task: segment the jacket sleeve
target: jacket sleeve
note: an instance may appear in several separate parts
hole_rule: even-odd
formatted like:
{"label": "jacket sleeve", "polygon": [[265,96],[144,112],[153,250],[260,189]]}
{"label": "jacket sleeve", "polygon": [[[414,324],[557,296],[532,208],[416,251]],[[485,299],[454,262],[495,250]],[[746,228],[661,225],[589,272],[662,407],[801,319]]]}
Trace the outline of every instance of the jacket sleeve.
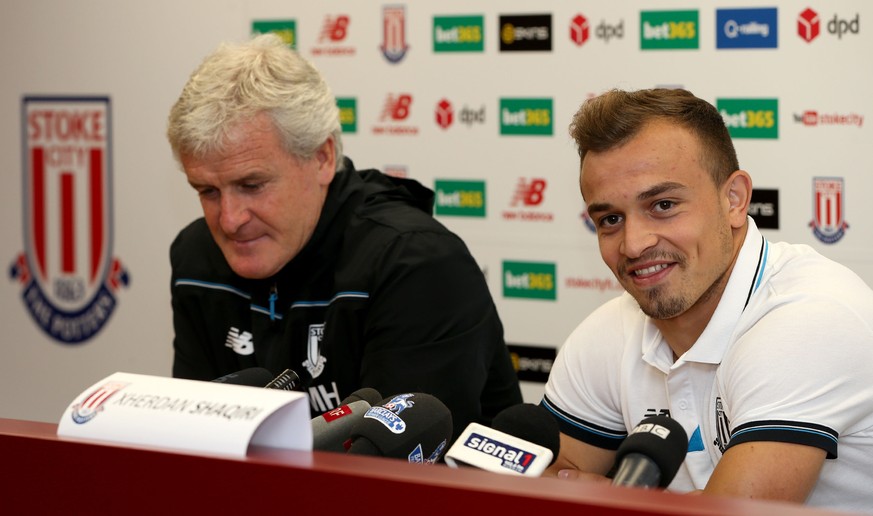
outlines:
{"label": "jacket sleeve", "polygon": [[362,384],[372,386],[386,395],[412,391],[429,393],[443,401],[452,412],[455,437],[472,421],[487,423],[502,409],[522,401],[517,379],[504,342],[503,329],[482,272],[462,241],[449,232],[418,231],[400,235],[388,246],[377,265],[377,274],[365,330],[366,345],[362,362]]}
{"label": "jacket sleeve", "polygon": [[174,333],[173,348],[174,354],[172,370],[173,377],[190,379],[211,380],[219,376],[214,357],[208,346],[207,325],[202,313],[202,308],[197,306],[196,299],[186,293],[184,289],[177,285],[180,269],[184,268],[183,232],[173,242],[170,249],[170,258],[172,270],[171,281],[171,299]]}

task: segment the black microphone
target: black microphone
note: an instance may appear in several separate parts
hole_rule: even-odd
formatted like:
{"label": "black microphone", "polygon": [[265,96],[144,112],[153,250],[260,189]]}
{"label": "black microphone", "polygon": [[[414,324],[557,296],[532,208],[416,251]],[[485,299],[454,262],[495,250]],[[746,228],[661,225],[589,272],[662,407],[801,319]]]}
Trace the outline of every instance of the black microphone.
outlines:
{"label": "black microphone", "polygon": [[438,462],[452,436],[452,415],[448,408],[439,400],[432,395],[421,393],[406,393],[385,398],[365,412],[362,419],[354,427],[351,433],[352,443],[347,453],[359,455],[379,456],[406,460],[411,463],[426,463],[430,464]]}
{"label": "black microphone", "polygon": [[620,486],[643,487],[667,487],[672,481],[685,458],[688,446],[688,437],[680,423],[666,416],[657,416],[643,419],[621,443],[616,453],[615,464],[617,468],[612,484]]}
{"label": "black microphone", "polygon": [[349,404],[353,402],[362,400],[367,402],[370,406],[377,405],[383,398],[381,394],[376,389],[368,387],[359,389],[352,393],[341,402],[341,404]]}
{"label": "black microphone", "polygon": [[363,388],[354,392],[342,401],[337,408],[322,414],[311,420],[313,439],[313,449],[320,451],[345,452],[349,449],[351,442],[351,432],[355,425],[362,420],[366,411],[370,409],[372,404],[378,403],[383,397],[373,388]]}
{"label": "black microphone", "polygon": [[506,408],[495,416],[492,422],[492,428],[551,450],[553,456],[549,466],[557,460],[560,449],[560,429],[556,420],[543,406],[534,404],[524,403]]}
{"label": "black microphone", "polygon": [[260,367],[252,367],[243,370],[227,374],[218,378],[211,380],[212,382],[236,385],[243,385],[257,387],[263,387],[273,380],[273,374],[267,369]]}
{"label": "black microphone", "polygon": [[560,431],[556,420],[542,407],[532,404],[518,404],[503,410],[494,418],[491,428],[477,423],[470,423],[446,454],[445,461],[450,467],[470,466],[492,472],[533,477],[540,476],[546,468],[556,460],[560,449]]}
{"label": "black microphone", "polygon": [[307,375],[301,376],[291,369],[286,369],[266,384],[264,388],[292,391],[303,391],[311,382],[312,378]]}

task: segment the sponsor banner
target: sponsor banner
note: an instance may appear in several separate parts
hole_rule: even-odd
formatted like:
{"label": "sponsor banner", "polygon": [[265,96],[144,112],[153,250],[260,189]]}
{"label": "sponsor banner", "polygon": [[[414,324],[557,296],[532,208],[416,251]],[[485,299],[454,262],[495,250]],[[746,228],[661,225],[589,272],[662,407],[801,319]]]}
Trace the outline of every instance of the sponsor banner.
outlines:
{"label": "sponsor banner", "polygon": [[357,132],[357,99],[352,97],[346,98],[342,98],[338,97],[336,100],[339,111],[339,115],[342,133],[349,133],[353,134]]}
{"label": "sponsor banner", "polygon": [[405,7],[402,5],[392,5],[383,7],[383,42],[380,48],[383,55],[390,63],[394,64],[398,63],[405,57],[409,47],[406,41],[406,24]]}
{"label": "sponsor banner", "polygon": [[407,93],[395,94],[388,93],[386,97],[379,119],[380,124],[373,127],[372,132],[376,135],[388,134],[389,135],[416,135],[418,132],[418,126],[407,125],[406,122],[410,115],[413,102],[413,96]]}
{"label": "sponsor banner", "polygon": [[778,139],[779,135],[778,116],[778,99],[717,99],[716,106],[721,114],[730,133],[733,138],[767,139]]}
{"label": "sponsor banner", "polygon": [[499,15],[499,48],[500,52],[509,51],[552,51],[552,14],[537,14],[535,15]]}
{"label": "sponsor banner", "polygon": [[552,263],[503,261],[503,298],[521,298],[547,300],[557,300],[556,265]]}
{"label": "sponsor banner", "polygon": [[435,183],[435,215],[443,216],[478,217],[483,219],[486,215],[486,186],[484,181],[477,181],[441,180],[437,179]]}
{"label": "sponsor banner", "polygon": [[699,12],[695,10],[680,10],[675,11],[640,11],[640,38],[642,50],[664,50],[687,49],[699,49]]}
{"label": "sponsor banner", "polygon": [[246,455],[250,444],[278,448],[312,451],[312,437],[309,405],[306,394],[293,391],[151,376],[118,372],[94,384],[77,397],[65,410],[58,426],[58,436],[189,451],[214,453],[241,457]]}
{"label": "sponsor banner", "polygon": [[854,17],[850,18],[843,18],[839,14],[835,14],[824,23],[818,12],[811,8],[807,8],[798,15],[797,22],[797,33],[799,37],[808,43],[810,43],[817,39],[824,28],[829,34],[837,36],[837,40],[842,40],[843,36],[858,35],[860,31],[860,13],[856,13]]}
{"label": "sponsor banner", "polygon": [[842,239],[849,225],[845,219],[845,196],[844,179],[840,177],[815,177],[813,181],[813,219],[809,224],[816,238],[827,244],[832,244]]}
{"label": "sponsor banner", "polygon": [[111,118],[109,97],[25,97],[22,104],[24,229],[25,249],[10,269],[10,276],[21,284],[23,300],[34,320],[47,335],[62,343],[75,344],[87,341],[104,327],[117,305],[116,293],[120,287],[129,285],[129,276],[119,260],[112,256],[112,222]]}
{"label": "sponsor banner", "polygon": [[481,14],[473,16],[433,16],[433,49],[434,53],[453,52],[484,52],[484,18]]}
{"label": "sponsor banner", "polygon": [[343,14],[333,16],[329,14],[325,16],[318,39],[317,45],[313,46],[311,51],[314,56],[354,56],[356,52],[356,48],[343,44],[347,37],[350,23],[350,16]]}
{"label": "sponsor banner", "polygon": [[716,11],[717,48],[724,49],[751,48],[778,48],[778,27],[777,8],[773,8],[733,9],[720,9]]}
{"label": "sponsor banner", "polygon": [[252,33],[255,35],[269,33],[275,33],[284,41],[289,48],[297,50],[297,34],[296,19],[288,19],[286,20],[252,20]]}
{"label": "sponsor banner", "polygon": [[509,351],[512,362],[520,381],[525,381],[546,384],[558,350],[551,347],[534,346],[528,345],[507,343],[507,347]]}
{"label": "sponsor banner", "polygon": [[779,189],[764,189],[754,188],[748,213],[754,220],[758,228],[763,229],[779,229]]}
{"label": "sponsor banner", "polygon": [[844,113],[822,112],[815,110],[808,110],[800,114],[793,114],[794,121],[808,127],[823,126],[845,126],[861,128],[863,126],[864,116],[858,113]]}
{"label": "sponsor banner", "polygon": [[551,136],[553,132],[553,100],[549,98],[501,98],[499,102],[500,124],[500,135],[524,135]]}

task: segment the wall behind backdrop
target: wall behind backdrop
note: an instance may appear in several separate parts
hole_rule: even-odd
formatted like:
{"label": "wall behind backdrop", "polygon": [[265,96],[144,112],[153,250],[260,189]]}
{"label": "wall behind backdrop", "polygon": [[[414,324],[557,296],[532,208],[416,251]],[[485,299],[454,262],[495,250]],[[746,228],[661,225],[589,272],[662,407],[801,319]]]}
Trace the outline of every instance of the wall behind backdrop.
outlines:
{"label": "wall behind backdrop", "polygon": [[144,2],[32,0],[4,2],[0,10],[0,217],[0,261],[7,264],[6,280],[0,283],[0,416],[56,422],[69,402],[88,386],[116,371],[169,376],[172,359],[168,248],[177,231],[200,214],[197,198],[174,163],[164,136],[166,115],[192,70],[221,40],[241,41],[256,31],[275,30],[321,69],[339,99],[346,151],[360,169],[372,167],[416,179],[437,191],[436,216],[465,239],[486,275],[515,356],[527,401],[537,402],[556,349],[582,318],[621,290],[601,260],[577,185],[578,160],[566,126],[584,99],[610,88],[685,87],[719,107],[732,131],[742,167],[751,172],[756,188],[752,211],[767,238],[808,244],[873,282],[873,161],[867,115],[871,114],[873,35],[867,26],[873,3],[858,0],[762,1],[564,1],[298,2],[262,0],[155,0]]}

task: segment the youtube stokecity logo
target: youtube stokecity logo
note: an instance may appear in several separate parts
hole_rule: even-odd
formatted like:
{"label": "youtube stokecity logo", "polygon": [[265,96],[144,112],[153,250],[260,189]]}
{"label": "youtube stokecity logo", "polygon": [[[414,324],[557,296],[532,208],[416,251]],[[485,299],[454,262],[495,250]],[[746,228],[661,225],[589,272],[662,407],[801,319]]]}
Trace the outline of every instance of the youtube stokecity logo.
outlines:
{"label": "youtube stokecity logo", "polygon": [[861,128],[864,121],[864,116],[858,113],[845,113],[821,112],[814,110],[808,110],[800,114],[793,114],[794,121],[808,127],[825,126],[847,126]]}
{"label": "youtube stokecity logo", "polygon": [[[814,41],[821,34],[822,28],[822,21],[818,12],[811,8],[807,8],[799,14],[797,21],[797,32],[799,37],[808,43]],[[840,40],[846,35],[857,35],[860,31],[860,14],[856,12],[853,18],[843,18],[836,14],[832,17],[828,17],[825,27],[828,33],[836,36]]]}

